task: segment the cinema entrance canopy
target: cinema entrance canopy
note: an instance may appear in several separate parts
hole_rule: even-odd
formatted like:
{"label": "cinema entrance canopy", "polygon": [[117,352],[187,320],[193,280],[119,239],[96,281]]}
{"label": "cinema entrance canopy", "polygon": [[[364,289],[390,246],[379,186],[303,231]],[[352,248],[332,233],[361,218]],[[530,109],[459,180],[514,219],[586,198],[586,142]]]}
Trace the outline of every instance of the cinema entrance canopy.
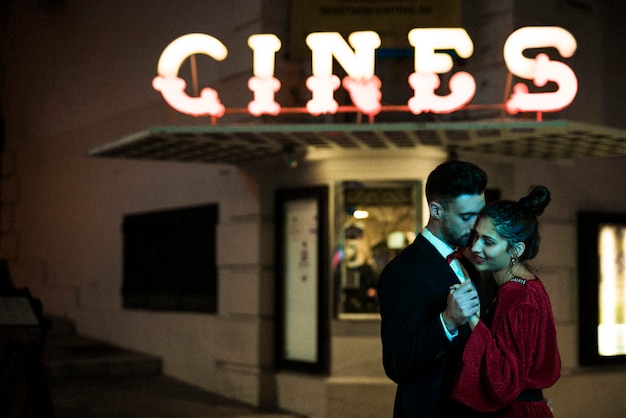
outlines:
{"label": "cinema entrance canopy", "polygon": [[[194,33],[179,37],[166,47],[159,60],[152,86],[175,111],[194,117],[211,117],[212,125],[154,127],[91,150],[88,155],[101,157],[240,164],[281,155],[289,160],[302,159],[330,158],[346,153],[360,153],[369,157],[396,152],[404,156],[434,147],[447,153],[463,152],[549,160],[626,155],[626,132],[602,126],[564,120],[545,120],[543,113],[557,112],[569,106],[577,95],[578,83],[575,71],[565,63],[542,52],[531,58],[524,56],[525,51],[551,47],[558,51],[561,59],[571,57],[577,49],[576,39],[566,30],[555,26],[517,28],[506,40],[503,51],[508,77],[505,103],[493,105],[470,105],[477,91],[476,79],[467,71],[454,71],[453,57],[467,59],[474,53],[474,43],[463,28],[414,28],[408,34],[408,42],[414,49],[414,71],[408,76],[408,83],[414,94],[406,104],[391,106],[383,104],[380,78],[375,73],[376,51],[381,44],[380,36],[374,31],[354,31],[346,40],[338,32],[321,32],[308,34],[306,42],[311,51],[312,71],[305,84],[312,95],[305,108],[283,108],[274,95],[283,85],[274,75],[276,53],[281,47],[281,40],[274,34],[258,34],[250,36],[248,44],[252,51],[253,76],[247,82],[252,95],[247,108],[227,109],[221,102],[218,91],[208,87],[199,92],[195,54],[207,55],[216,61],[225,60],[229,51],[220,40],[208,34]],[[216,121],[229,112],[270,117],[285,113],[307,113],[313,117],[337,114],[341,106],[332,96],[341,84],[348,92],[353,106],[346,106],[368,123],[241,124],[218,126]],[[446,115],[460,110],[467,111],[474,107],[487,108],[501,113],[499,119],[462,121],[445,119],[438,122],[411,121],[411,115]],[[373,122],[377,115],[385,111],[404,112],[410,122]],[[191,96],[185,91],[186,82],[178,72],[189,57],[195,95]],[[335,59],[347,73],[342,81],[332,72]],[[445,78],[448,92],[440,92],[441,75],[452,72],[450,78]],[[512,75],[527,82],[512,83]],[[515,117],[521,112],[536,119]],[[530,80],[535,87],[529,91]]]}
{"label": "cinema entrance canopy", "polygon": [[221,163],[244,164],[272,157],[281,157],[316,159],[332,157],[351,153],[371,157],[378,155],[419,153],[432,148],[446,151],[547,160],[572,159],[626,155],[626,131],[604,126],[564,120],[545,121],[491,121],[411,123],[323,124],[207,126],[175,126],[153,127],[90,150],[88,156],[127,159],[172,161],[202,163]]}

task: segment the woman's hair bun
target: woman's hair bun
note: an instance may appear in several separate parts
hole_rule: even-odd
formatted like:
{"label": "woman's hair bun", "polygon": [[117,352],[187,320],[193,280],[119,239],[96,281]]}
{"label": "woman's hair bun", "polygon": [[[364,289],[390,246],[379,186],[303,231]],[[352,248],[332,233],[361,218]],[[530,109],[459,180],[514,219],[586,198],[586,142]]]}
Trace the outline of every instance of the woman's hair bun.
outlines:
{"label": "woman's hair bun", "polygon": [[550,203],[551,199],[549,190],[545,186],[539,185],[531,187],[527,196],[523,197],[518,202],[528,208],[534,212],[536,216],[540,216],[544,211],[548,204]]}

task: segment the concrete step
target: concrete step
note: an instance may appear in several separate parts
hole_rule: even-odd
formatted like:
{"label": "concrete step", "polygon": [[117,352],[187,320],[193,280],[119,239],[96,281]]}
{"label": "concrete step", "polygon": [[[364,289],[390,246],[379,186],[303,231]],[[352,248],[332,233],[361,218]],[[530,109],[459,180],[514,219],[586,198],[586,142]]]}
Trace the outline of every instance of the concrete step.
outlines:
{"label": "concrete step", "polygon": [[265,409],[255,407],[211,393],[164,375],[162,371],[162,359],[153,356],[121,348],[106,342],[78,335],[72,322],[53,317],[44,347],[43,357],[54,407],[55,416],[61,418],[103,418],[114,417],[137,418],[202,418],[207,417],[252,418],[306,418],[299,415],[273,408]]}
{"label": "concrete step", "polygon": [[162,360],[158,357],[121,348],[106,342],[78,335],[72,323],[64,319],[53,318],[51,327],[49,331],[44,345],[43,358],[47,374],[50,379],[120,376],[136,377],[141,376],[156,376],[162,373]]}
{"label": "concrete step", "polygon": [[305,418],[295,414],[275,409],[261,409],[211,393],[163,375],[155,377],[114,377],[53,380],[51,386],[55,407],[55,417],[60,418],[197,418]]}

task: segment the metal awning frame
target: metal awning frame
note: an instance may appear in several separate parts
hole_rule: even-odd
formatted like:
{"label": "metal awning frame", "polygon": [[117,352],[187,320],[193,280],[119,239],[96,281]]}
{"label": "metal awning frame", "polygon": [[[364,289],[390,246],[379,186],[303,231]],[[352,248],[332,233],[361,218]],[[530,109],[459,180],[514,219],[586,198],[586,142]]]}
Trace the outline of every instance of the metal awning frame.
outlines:
{"label": "metal awning frame", "polygon": [[547,160],[618,156],[626,155],[626,131],[605,126],[564,120],[530,121],[506,120],[489,121],[372,123],[352,124],[253,124],[221,126],[156,126],[89,150],[88,155],[94,157],[200,162],[205,163],[221,162],[238,164],[287,153],[302,154],[324,151],[328,156],[334,152],[364,152],[373,157],[377,151],[396,151],[405,152],[422,148],[433,147],[447,151],[468,152]]}

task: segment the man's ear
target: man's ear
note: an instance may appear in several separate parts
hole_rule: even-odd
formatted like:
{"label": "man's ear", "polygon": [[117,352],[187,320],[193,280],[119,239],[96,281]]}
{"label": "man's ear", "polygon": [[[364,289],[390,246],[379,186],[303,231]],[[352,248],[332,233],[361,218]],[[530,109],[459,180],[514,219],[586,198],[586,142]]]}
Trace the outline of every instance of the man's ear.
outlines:
{"label": "man's ear", "polygon": [[442,214],[442,205],[435,201],[429,202],[429,208],[431,217],[438,220],[441,218]]}

